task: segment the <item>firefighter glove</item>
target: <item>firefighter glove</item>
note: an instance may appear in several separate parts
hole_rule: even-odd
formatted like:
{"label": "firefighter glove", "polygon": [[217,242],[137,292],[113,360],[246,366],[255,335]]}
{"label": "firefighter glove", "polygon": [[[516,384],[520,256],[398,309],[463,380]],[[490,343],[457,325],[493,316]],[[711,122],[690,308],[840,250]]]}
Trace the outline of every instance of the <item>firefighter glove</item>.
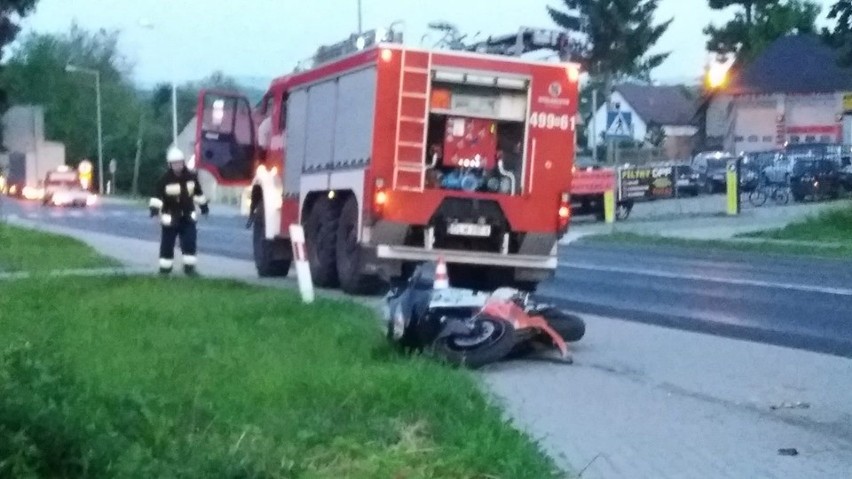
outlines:
{"label": "firefighter glove", "polygon": [[207,216],[209,213],[209,207],[207,204],[203,204],[201,205],[200,206],[200,210],[202,214],[202,215]]}

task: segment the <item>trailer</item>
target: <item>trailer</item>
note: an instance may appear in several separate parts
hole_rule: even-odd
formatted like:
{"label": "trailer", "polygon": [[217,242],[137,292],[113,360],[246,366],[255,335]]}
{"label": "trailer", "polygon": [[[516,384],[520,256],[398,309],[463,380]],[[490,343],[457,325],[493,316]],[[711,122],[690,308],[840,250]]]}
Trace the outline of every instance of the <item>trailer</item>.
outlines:
{"label": "trailer", "polygon": [[25,152],[10,151],[8,170],[6,177],[6,190],[9,195],[32,200],[39,200],[43,198],[44,192],[44,179],[47,172],[55,170],[61,166],[65,165],[65,153],[63,144],[52,142],[43,142],[37,150]]}
{"label": "trailer", "polygon": [[[487,288],[513,286],[529,290],[555,274],[558,242],[570,223],[570,188],[573,162],[579,70],[574,64],[541,62],[471,52],[417,49],[380,40],[365,43],[361,36],[355,48],[319,49],[325,58],[311,68],[275,79],[255,112],[244,95],[227,91],[199,92],[195,154],[198,167],[209,171],[220,184],[251,187],[248,227],[253,228],[254,261],[260,276],[287,276],[293,258],[288,226],[295,223],[304,225],[308,260],[314,282],[319,287],[341,287],[346,293],[369,293],[410,274],[418,263],[444,258],[458,287]],[[335,58],[329,51],[345,52]]]}

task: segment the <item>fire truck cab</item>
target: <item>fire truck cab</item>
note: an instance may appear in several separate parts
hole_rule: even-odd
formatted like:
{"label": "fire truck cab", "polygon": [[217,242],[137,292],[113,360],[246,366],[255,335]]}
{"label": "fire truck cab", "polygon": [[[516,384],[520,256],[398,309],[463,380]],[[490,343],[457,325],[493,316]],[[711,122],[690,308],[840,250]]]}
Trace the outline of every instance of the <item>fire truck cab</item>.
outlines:
{"label": "fire truck cab", "polygon": [[292,260],[288,226],[297,222],[305,227],[307,253],[314,282],[318,287],[340,287],[348,293],[371,293],[391,280],[405,277],[419,261],[446,260],[454,286],[486,289],[506,284],[530,289],[556,272],[558,241],[568,228],[579,71],[574,64],[537,62],[486,54],[441,50],[421,50],[383,41],[375,36],[342,55],[319,61],[314,67],[275,79],[257,109],[235,92],[203,91],[199,95],[196,149],[197,166],[212,173],[220,184],[251,185],[250,225],[253,229],[254,260],[260,276],[286,276]]}

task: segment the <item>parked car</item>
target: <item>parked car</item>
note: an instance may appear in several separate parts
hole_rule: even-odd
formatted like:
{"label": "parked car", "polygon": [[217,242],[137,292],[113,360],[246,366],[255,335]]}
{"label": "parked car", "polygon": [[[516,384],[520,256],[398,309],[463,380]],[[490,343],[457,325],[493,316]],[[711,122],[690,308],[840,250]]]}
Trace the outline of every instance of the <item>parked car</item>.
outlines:
{"label": "parked car", "polygon": [[673,171],[675,182],[676,196],[683,196],[687,195],[696,196],[700,193],[700,187],[699,183],[700,175],[694,171],[690,165],[686,164],[673,165]]}
{"label": "parked car", "polygon": [[764,170],[764,174],[767,181],[774,184],[789,184],[793,174],[793,170],[797,168],[796,164],[801,161],[825,160],[832,161],[839,167],[842,160],[842,153],[843,147],[837,144],[821,143],[803,143],[801,144],[790,144],[785,147],[783,153],[774,164]]}
{"label": "parked car", "polygon": [[795,161],[792,168],[790,178],[790,187],[794,201],[800,202],[809,197],[815,200],[826,198],[835,199],[839,197],[843,188],[841,170],[837,162],[827,159],[806,159],[802,158]]}
{"label": "parked car", "polygon": [[724,191],[727,183],[727,168],[728,162],[735,159],[735,157],[725,152],[704,152],[697,155],[693,160],[691,165],[693,170],[698,176],[698,183],[701,190],[708,194],[712,194]]}
{"label": "parked car", "polygon": [[844,148],[841,157],[841,164],[840,177],[841,184],[847,193],[852,193],[852,146],[844,146]]}

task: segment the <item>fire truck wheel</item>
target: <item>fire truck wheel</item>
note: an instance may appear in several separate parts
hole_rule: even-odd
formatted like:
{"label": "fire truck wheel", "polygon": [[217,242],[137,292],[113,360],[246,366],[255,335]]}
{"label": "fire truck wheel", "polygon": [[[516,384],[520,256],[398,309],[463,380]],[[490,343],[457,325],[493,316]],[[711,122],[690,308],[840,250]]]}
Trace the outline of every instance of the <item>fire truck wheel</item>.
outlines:
{"label": "fire truck wheel", "polygon": [[337,287],[339,283],[336,260],[336,245],[339,216],[339,208],[337,201],[331,200],[324,196],[320,196],[313,204],[308,214],[304,227],[306,238],[305,245],[313,281],[317,287],[328,288]]}
{"label": "fire truck wheel", "polygon": [[256,218],[253,224],[253,253],[256,269],[260,277],[286,277],[289,271],[291,264],[290,260],[273,259],[273,244],[265,238],[265,219],[263,205],[261,204],[256,210]]}
{"label": "fire truck wheel", "polygon": [[336,251],[337,270],[343,291],[350,294],[369,295],[380,293],[383,287],[383,283],[378,276],[365,274],[361,270],[363,263],[363,251],[358,242],[358,203],[356,197],[350,197],[346,201],[341,211],[337,234]]}

